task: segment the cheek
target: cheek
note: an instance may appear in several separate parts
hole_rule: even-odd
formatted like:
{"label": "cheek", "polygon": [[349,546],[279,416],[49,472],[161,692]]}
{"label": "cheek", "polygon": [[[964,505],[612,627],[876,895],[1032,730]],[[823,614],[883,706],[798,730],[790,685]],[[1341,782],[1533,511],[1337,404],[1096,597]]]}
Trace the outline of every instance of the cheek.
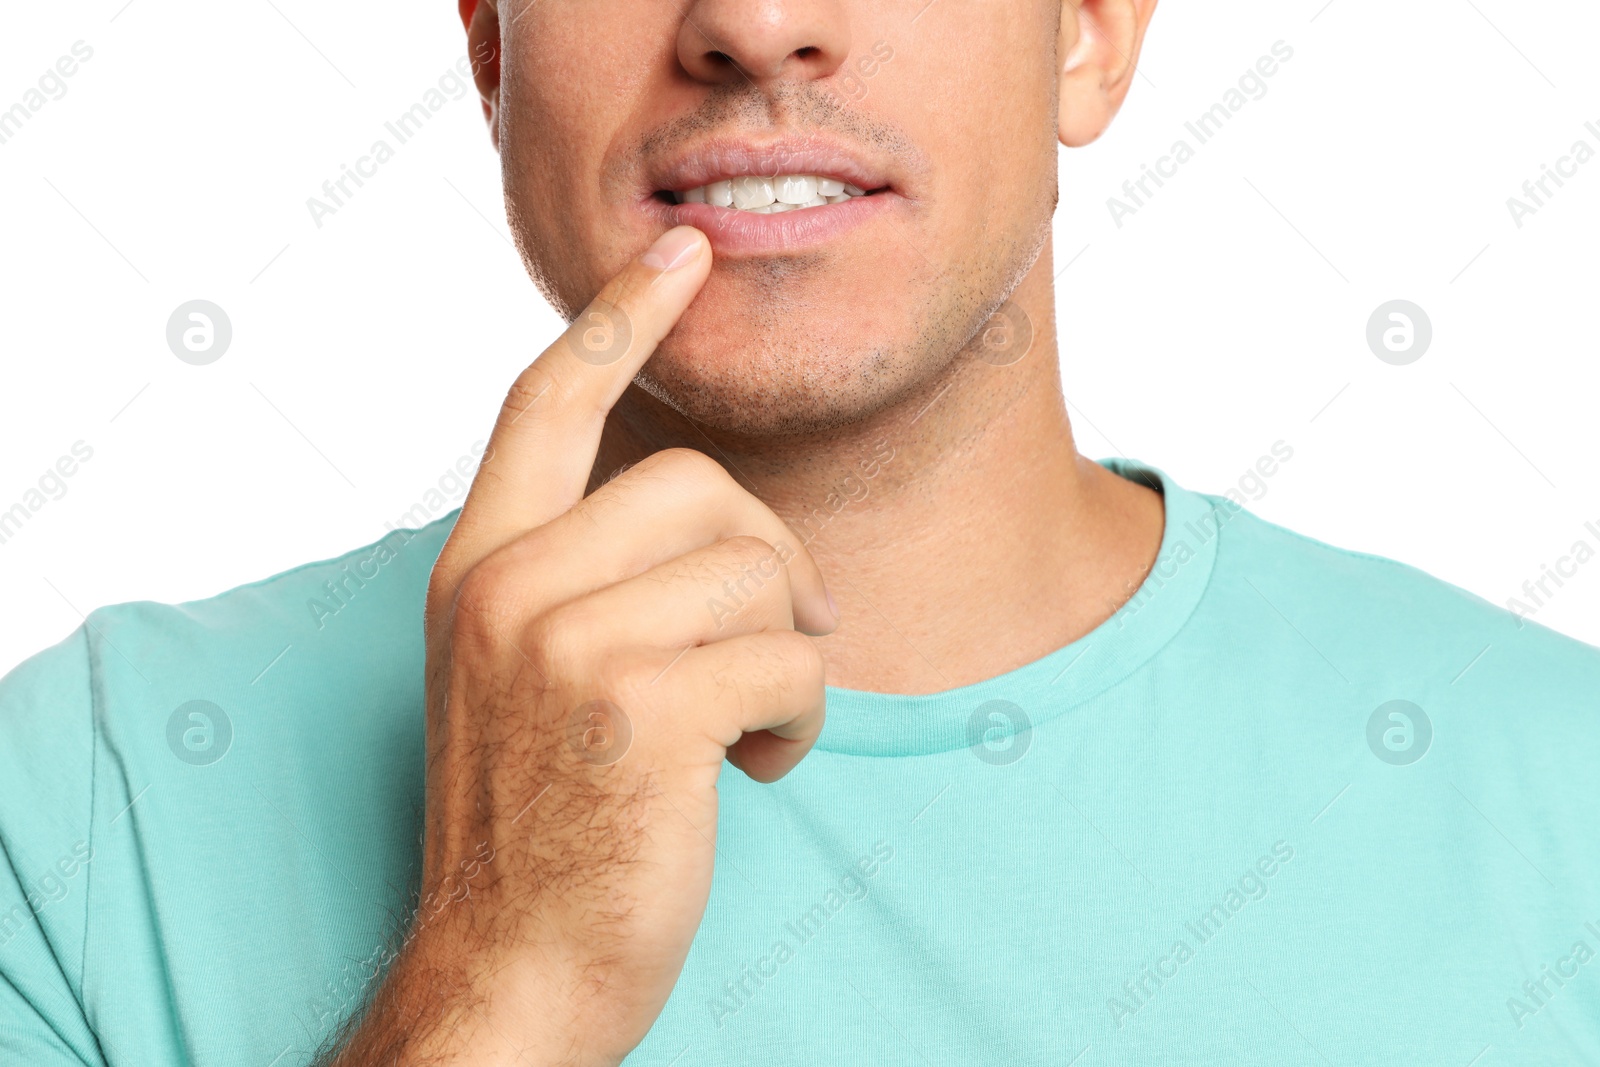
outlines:
{"label": "cheek", "polygon": [[[881,105],[888,117],[901,124],[936,164],[941,195],[965,197],[1001,210],[976,210],[972,215],[987,222],[1015,213],[1014,209],[1033,200],[1043,182],[1053,189],[1056,165],[1055,74],[1053,67],[1055,22],[1037,17],[958,18],[945,15],[934,34],[923,34],[900,49],[872,83],[874,94],[883,86]],[[933,21],[933,9],[919,27]]]}
{"label": "cheek", "polygon": [[571,18],[539,17],[539,11],[564,7],[540,3],[516,28],[516,37],[502,61],[502,105],[507,120],[502,132],[502,168],[510,219],[534,260],[528,268],[557,309],[569,314],[584,304],[637,250],[633,234],[617,224],[636,189],[617,183],[608,162],[622,149],[622,133],[637,126],[635,113],[649,64],[659,61],[637,43],[621,38],[604,39],[589,28],[574,36]]}
{"label": "cheek", "polygon": [[614,224],[616,209],[604,203],[596,186],[594,165],[587,162],[586,145],[543,137],[524,137],[513,151],[504,155],[507,220],[519,237],[519,246],[529,273],[556,311],[569,319],[579,311],[638,249],[623,241]]}

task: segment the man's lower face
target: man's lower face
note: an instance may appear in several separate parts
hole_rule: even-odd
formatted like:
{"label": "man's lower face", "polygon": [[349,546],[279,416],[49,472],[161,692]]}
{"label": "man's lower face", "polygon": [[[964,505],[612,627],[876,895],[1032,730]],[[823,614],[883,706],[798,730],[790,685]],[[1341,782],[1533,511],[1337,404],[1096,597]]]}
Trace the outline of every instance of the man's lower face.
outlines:
{"label": "man's lower face", "polygon": [[[924,10],[926,2],[790,3],[768,24],[721,17],[701,35],[680,3],[540,3],[506,0],[503,10],[502,148],[508,201],[531,273],[559,311],[573,318],[621,266],[674,224],[692,225],[708,234],[716,261],[706,286],[640,376],[641,385],[698,422],[733,433],[797,433],[859,420],[909,394],[947,365],[1023,277],[1045,241],[1055,193],[1054,50],[1059,4],[1008,4],[1005,18],[976,18],[969,3]],[[981,93],[971,91],[974,65],[986,57]]]}

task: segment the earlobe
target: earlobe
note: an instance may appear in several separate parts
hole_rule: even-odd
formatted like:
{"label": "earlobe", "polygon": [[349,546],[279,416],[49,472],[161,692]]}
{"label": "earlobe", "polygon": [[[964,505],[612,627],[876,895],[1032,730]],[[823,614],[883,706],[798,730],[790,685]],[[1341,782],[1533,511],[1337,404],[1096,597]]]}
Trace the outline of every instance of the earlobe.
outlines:
{"label": "earlobe", "polygon": [[498,149],[499,145],[500,31],[497,7],[499,0],[458,0],[458,8],[467,32],[468,54],[493,145]]}
{"label": "earlobe", "polygon": [[1157,0],[1062,0],[1061,25],[1057,53],[1060,58],[1058,136],[1067,147],[1082,147],[1098,139],[1118,111],[1135,77],[1144,34]]}

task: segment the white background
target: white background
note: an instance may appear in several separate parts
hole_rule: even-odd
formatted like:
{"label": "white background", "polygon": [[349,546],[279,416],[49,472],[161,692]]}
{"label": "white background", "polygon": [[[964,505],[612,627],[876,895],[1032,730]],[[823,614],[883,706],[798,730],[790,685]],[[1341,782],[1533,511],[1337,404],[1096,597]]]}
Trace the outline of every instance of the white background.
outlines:
{"label": "white background", "polygon": [[[194,599],[375,540],[485,435],[508,382],[562,326],[525,277],[503,220],[498,171],[474,95],[451,102],[319,230],[305,205],[465,53],[453,0],[394,0],[378,7],[291,0],[89,0],[78,4],[7,4],[0,18],[0,108],[9,107],[80,38],[95,54],[0,152],[0,511],[13,505],[79,439],[94,455],[0,552],[0,671],[63,636],[100,603]],[[1518,229],[1505,202],[1581,138],[1600,150],[1600,73],[1591,57],[1600,17],[1593,5],[1477,0],[1245,0],[1225,4],[1166,1],[1156,18],[1128,109],[1101,144],[1064,155],[1055,247],[1066,387],[1084,452],[1152,461],[1194,489],[1223,492],[1280,439],[1295,450],[1253,507],[1264,516],[1331,543],[1397,557],[1501,604],[1600,524],[1595,332],[1600,159],[1589,163]],[[1294,50],[1266,87],[1119,229],[1105,203],[1179,137],[1280,39]],[[210,367],[179,363],[164,341],[168,315],[194,297],[219,303],[233,320],[232,348]],[[1394,297],[1419,303],[1433,320],[1433,347],[1409,367],[1380,363],[1364,341],[1368,315]],[[1535,618],[1600,644],[1600,559],[1581,568]],[[915,73],[917,46],[912,4],[884,78]],[[939,0],[965,17],[1003,17],[1005,4]]]}

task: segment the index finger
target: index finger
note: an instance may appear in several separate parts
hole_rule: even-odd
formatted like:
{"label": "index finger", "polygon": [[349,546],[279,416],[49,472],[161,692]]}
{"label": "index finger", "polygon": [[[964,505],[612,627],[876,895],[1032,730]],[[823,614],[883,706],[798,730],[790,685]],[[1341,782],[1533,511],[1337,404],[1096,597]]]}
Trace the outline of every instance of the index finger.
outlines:
{"label": "index finger", "polygon": [[477,560],[527,530],[544,524],[582,499],[597,452],[606,414],[703,286],[711,266],[710,244],[700,230],[680,225],[668,231],[612,279],[560,337],[517,377],[504,401],[480,467],[452,534],[454,565],[463,572]]}

